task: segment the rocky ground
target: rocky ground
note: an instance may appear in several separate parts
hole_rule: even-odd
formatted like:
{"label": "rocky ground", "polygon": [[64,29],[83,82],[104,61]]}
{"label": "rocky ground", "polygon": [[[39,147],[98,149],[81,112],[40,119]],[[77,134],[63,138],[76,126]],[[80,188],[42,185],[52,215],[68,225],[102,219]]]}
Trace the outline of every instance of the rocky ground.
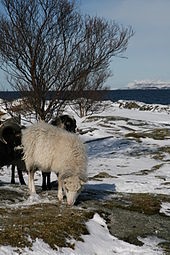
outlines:
{"label": "rocky ground", "polygon": [[[0,245],[10,245],[14,247],[32,246],[32,239],[41,238],[53,248],[65,246],[74,247],[70,239],[81,240],[81,234],[88,234],[85,224],[88,220],[92,218],[95,212],[102,216],[106,221],[111,234],[120,239],[136,245],[142,245],[138,237],[156,236],[162,239],[161,245],[167,254],[170,254],[170,237],[169,233],[170,227],[170,221],[168,217],[160,213],[160,204],[163,202],[170,202],[170,197],[165,195],[139,194],[112,193],[108,192],[104,193],[94,189],[92,190],[84,189],[79,198],[76,205],[72,207],[59,204],[56,199],[57,193],[56,189],[46,192],[41,192],[41,187],[37,188],[42,202],[28,205],[28,195],[26,187],[12,186],[1,185],[0,199],[1,203],[0,214]],[[48,195],[48,201],[44,201]]]}

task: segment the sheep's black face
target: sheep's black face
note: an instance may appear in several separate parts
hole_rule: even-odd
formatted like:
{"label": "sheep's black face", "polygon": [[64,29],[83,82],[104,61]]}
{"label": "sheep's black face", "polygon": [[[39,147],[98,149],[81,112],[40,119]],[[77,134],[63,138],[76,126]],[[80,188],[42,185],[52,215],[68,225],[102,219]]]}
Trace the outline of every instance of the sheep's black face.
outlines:
{"label": "sheep's black face", "polygon": [[75,133],[76,131],[76,124],[72,121],[73,122],[70,121],[66,121],[68,122],[64,123],[65,129],[70,132]]}
{"label": "sheep's black face", "polygon": [[61,115],[60,117],[61,121],[64,125],[64,127],[67,131],[75,133],[76,131],[76,126],[77,128],[76,124],[76,120],[68,115]]}
{"label": "sheep's black face", "polygon": [[21,145],[21,131],[18,131],[17,129],[17,131],[11,127],[6,127],[3,132],[2,134],[3,138],[6,142],[6,143],[12,147],[14,147],[20,145]]}
{"label": "sheep's black face", "polygon": [[51,125],[58,126],[62,128],[63,128],[69,132],[75,133],[76,131],[77,126],[76,124],[76,120],[72,117],[68,115],[63,115],[59,116],[54,119],[50,122]]}

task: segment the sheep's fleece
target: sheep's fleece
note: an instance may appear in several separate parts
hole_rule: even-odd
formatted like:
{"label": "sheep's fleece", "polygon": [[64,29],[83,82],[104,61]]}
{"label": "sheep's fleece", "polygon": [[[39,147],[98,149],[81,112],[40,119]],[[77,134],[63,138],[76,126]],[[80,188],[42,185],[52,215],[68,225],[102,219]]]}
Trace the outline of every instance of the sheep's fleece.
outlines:
{"label": "sheep's fleece", "polygon": [[63,189],[67,198],[67,203],[73,205],[81,189],[82,184],[87,180],[87,159],[85,147],[83,143],[77,135],[66,131],[60,128],[50,125],[42,121],[27,128],[28,129],[23,130],[22,141],[24,153],[24,158],[29,177],[28,185],[31,193],[35,193],[35,187],[33,179],[34,177],[34,172],[38,169],[42,171],[48,172],[52,171],[58,174],[58,196],[59,200],[63,200]]}

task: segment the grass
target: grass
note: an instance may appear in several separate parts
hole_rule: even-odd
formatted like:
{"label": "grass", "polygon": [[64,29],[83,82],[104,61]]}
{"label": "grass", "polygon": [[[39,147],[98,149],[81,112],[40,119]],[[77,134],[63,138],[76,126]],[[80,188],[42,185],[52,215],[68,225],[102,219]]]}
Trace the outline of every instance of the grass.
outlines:
{"label": "grass", "polygon": [[39,238],[43,240],[51,246],[54,250],[56,246],[61,247],[75,247],[68,240],[70,239],[81,240],[81,234],[88,234],[85,224],[86,221],[92,217],[93,213],[83,210],[76,209],[65,206],[60,206],[52,204],[40,204],[38,205],[34,205],[24,208],[11,209],[1,208],[0,211],[1,218],[0,222],[1,227],[0,236],[0,245],[10,245],[14,247],[23,247],[27,246],[31,247],[32,245],[29,238],[30,236],[32,240]]}
{"label": "grass", "polygon": [[128,121],[129,119],[125,117],[115,116],[89,116],[86,118],[86,122],[88,122],[102,120],[105,122],[114,121],[119,121],[121,120]]}
{"label": "grass", "polygon": [[129,209],[133,211],[137,211],[141,213],[144,213],[148,215],[159,213],[160,207],[160,199],[158,197],[148,194],[132,194],[130,197],[131,203],[129,207]]}
{"label": "grass", "polygon": [[[159,214],[160,206],[162,202],[170,202],[170,196],[149,194],[135,194],[115,193],[116,196],[110,198],[109,194],[105,194],[105,198],[99,194],[97,189],[95,194],[89,192],[89,193],[83,196],[81,200],[81,209],[77,206],[69,207],[69,206],[50,203],[18,207],[0,208],[0,245],[9,245],[20,248],[28,247],[32,248],[32,244],[37,238],[41,239],[53,249],[57,249],[57,247],[70,247],[74,249],[74,240],[83,241],[82,236],[83,235],[89,234],[86,226],[86,222],[93,217],[95,212],[99,213],[108,222],[111,214],[114,214],[114,218],[116,216],[115,212],[119,214],[119,210],[129,211],[133,219],[133,212],[138,212],[143,214],[141,215],[150,215]],[[104,172],[96,178],[106,178],[109,176]],[[130,234],[124,238],[132,237],[131,243],[136,239],[136,235],[132,236]],[[108,195],[110,199],[106,199]],[[84,202],[82,201],[84,196]]]}
{"label": "grass", "polygon": [[127,210],[134,211],[148,215],[159,214],[160,206],[160,205],[162,202],[163,201],[170,202],[170,197],[165,195],[157,195],[146,193],[140,193],[124,194],[120,193],[120,194],[122,197],[121,199],[115,200],[109,200],[104,202],[104,207],[111,209],[114,207],[122,208]]}
{"label": "grass", "polygon": [[164,156],[165,158],[166,154],[170,154],[170,146],[164,146],[162,147],[158,147],[156,151],[155,152],[151,154],[152,158],[154,158],[156,160],[161,160],[165,162],[169,161],[165,159],[164,161]]}
{"label": "grass", "polygon": [[105,178],[115,178],[115,177],[105,172],[100,172],[100,173],[88,179],[97,180],[99,180]]}
{"label": "grass", "polygon": [[170,136],[170,130],[167,128],[156,128],[158,129],[148,130],[150,131],[136,132],[130,132],[124,135],[129,138],[129,137],[137,139],[142,138],[150,138],[156,140],[163,140]]}

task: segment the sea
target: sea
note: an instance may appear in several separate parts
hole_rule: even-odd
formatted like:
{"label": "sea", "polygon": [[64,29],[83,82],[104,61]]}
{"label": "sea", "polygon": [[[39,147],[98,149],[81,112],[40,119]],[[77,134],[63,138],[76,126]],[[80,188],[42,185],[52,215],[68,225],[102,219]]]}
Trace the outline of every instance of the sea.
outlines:
{"label": "sea", "polygon": [[[170,103],[170,89],[116,89],[114,90],[100,91],[102,95],[102,100],[110,100],[113,102],[115,102],[119,100],[130,100],[142,102],[149,104],[156,104],[169,105]],[[7,100],[12,100],[16,99],[21,98],[21,96],[20,92],[14,91],[0,91],[0,98]]]}
{"label": "sea", "polygon": [[169,105],[170,103],[170,89],[118,89],[116,90],[111,90],[107,92],[104,99],[106,100],[110,100],[114,102],[120,100],[130,100],[142,102],[149,104],[156,104]]}

